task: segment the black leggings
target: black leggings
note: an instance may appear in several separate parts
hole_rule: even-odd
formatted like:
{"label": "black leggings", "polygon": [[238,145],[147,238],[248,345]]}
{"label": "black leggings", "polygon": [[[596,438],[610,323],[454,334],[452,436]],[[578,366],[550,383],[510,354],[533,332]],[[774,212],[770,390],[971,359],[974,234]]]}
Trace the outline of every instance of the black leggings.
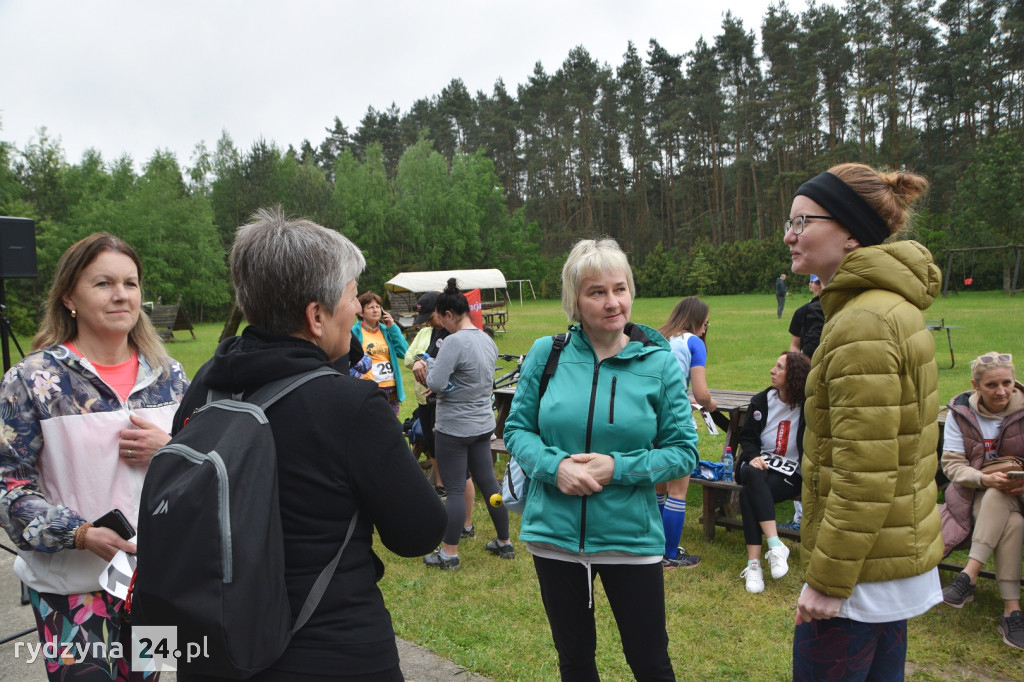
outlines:
{"label": "black leggings", "polygon": [[747,545],[762,545],[761,521],[775,521],[775,503],[784,500],[799,497],[801,493],[802,477],[798,472],[788,476],[774,470],[761,470],[744,462],[741,474],[743,485],[739,495],[745,541]]}
{"label": "black leggings", "polygon": [[[464,496],[467,471],[487,502],[493,494],[501,492],[494,471],[494,463],[490,449],[491,432],[475,437],[457,437],[436,430],[435,439],[437,449],[435,456],[447,492],[446,509],[448,516],[448,525],[443,541],[449,545],[459,545],[466,510]],[[499,540],[509,540],[508,510],[503,506],[494,507],[487,503],[486,505]]]}
{"label": "black leggings", "polygon": [[596,627],[592,603],[593,577],[599,574],[617,624],[627,662],[637,680],[675,680],[668,652],[668,637],[666,627],[663,569],[660,562],[640,565],[606,564],[591,564],[592,573],[588,581],[587,568],[579,563],[534,557],[534,563],[559,662],[562,681],[595,681],[600,679],[596,665]]}

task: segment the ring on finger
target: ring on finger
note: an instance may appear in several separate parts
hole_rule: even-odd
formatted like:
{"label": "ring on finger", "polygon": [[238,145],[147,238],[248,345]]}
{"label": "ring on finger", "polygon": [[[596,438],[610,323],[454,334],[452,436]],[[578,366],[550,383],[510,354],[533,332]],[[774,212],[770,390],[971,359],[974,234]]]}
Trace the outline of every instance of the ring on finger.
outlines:
{"label": "ring on finger", "polygon": [[130,449],[128,449],[126,454],[126,458],[133,458],[132,450]]}

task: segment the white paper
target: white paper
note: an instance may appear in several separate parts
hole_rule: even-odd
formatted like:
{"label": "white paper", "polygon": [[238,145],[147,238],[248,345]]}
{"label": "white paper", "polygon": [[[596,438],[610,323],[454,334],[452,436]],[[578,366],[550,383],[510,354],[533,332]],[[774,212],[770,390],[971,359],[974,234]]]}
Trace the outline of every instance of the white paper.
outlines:
{"label": "white paper", "polygon": [[[115,597],[123,600],[127,598],[129,586],[137,564],[137,559],[136,555],[119,550],[99,576],[100,586]],[[130,542],[137,543],[137,535],[131,538]]]}
{"label": "white paper", "polygon": [[718,435],[719,431],[710,413],[702,408],[700,411],[702,417],[711,435]]}

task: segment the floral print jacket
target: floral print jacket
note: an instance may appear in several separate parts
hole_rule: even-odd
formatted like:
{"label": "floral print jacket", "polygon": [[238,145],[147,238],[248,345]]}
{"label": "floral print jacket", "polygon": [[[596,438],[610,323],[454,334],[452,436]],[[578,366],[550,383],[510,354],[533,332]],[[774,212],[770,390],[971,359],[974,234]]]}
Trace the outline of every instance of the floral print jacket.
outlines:
{"label": "floral print jacket", "polygon": [[[87,359],[80,358],[63,345],[33,352],[7,372],[0,387],[0,524],[22,552],[20,557],[30,565],[15,568],[24,581],[39,590],[66,594],[80,590],[61,588],[62,580],[55,583],[42,577],[45,573],[76,573],[72,564],[59,570],[46,559],[74,547],[74,532],[83,522],[97,518],[113,508],[120,508],[134,525],[137,521],[138,503],[146,470],[129,466],[118,456],[117,443],[121,430],[132,427],[128,414],[135,414],[170,431],[173,416],[189,382],[179,362],[170,360],[170,373],[159,373],[141,355],[136,385],[125,402],[99,376]],[[94,584],[99,573],[72,580],[64,586],[85,582]],[[58,562],[62,565],[75,562],[66,556]],[[84,555],[84,552],[71,552],[72,555]]]}

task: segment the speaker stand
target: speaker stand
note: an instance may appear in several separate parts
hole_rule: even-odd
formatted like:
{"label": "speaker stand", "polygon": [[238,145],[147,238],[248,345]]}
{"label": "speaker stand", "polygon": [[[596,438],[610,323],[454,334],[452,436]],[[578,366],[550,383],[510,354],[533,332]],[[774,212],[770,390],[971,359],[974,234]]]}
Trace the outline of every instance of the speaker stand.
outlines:
{"label": "speaker stand", "polygon": [[2,352],[2,358],[4,375],[11,367],[11,361],[10,354],[9,339],[13,341],[22,358],[24,358],[24,353],[14,333],[9,319],[6,313],[6,301],[4,280],[0,278],[0,352]]}

